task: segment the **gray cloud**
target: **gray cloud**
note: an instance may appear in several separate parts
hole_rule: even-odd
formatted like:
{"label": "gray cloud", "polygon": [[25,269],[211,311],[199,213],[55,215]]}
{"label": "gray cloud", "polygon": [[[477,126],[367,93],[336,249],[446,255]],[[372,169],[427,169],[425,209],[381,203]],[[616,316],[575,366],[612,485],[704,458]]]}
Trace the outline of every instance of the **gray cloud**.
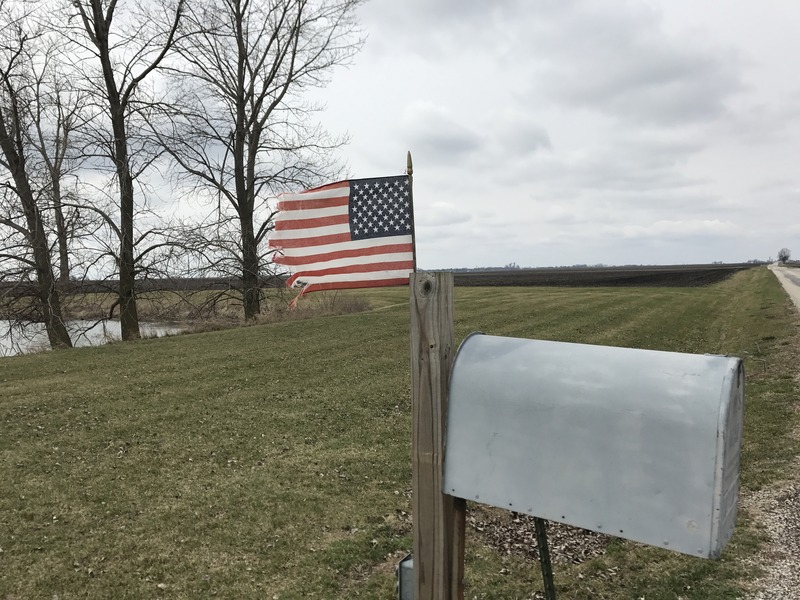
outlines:
{"label": "gray cloud", "polygon": [[403,129],[410,145],[422,159],[438,164],[463,160],[479,148],[483,141],[478,134],[456,120],[447,109],[428,103],[416,103],[406,108],[403,118]]}
{"label": "gray cloud", "polygon": [[[652,263],[750,259],[792,244],[792,225],[800,220],[797,201],[800,184],[793,158],[800,136],[800,96],[791,82],[794,71],[774,60],[796,46],[783,0],[757,8],[726,4],[724,20],[706,4],[682,0],[650,0],[646,3],[609,0],[410,0],[406,3],[370,2],[363,9],[370,41],[341,85],[337,124],[354,134],[349,154],[356,172],[368,175],[413,150],[422,267],[491,264]],[[755,13],[773,35],[742,36]],[[774,39],[784,40],[766,53],[761,51]]]}
{"label": "gray cloud", "polygon": [[605,112],[619,119],[668,125],[716,118],[725,113],[727,99],[742,89],[738,59],[734,52],[711,47],[694,38],[669,36],[663,31],[660,14],[641,6],[602,2],[567,2],[561,12],[551,11],[549,22],[535,22],[530,40],[531,54],[547,58],[541,62],[536,83],[554,101],[589,110]]}
{"label": "gray cloud", "polygon": [[625,198],[624,194],[631,193],[640,198],[647,197],[651,192],[683,191],[703,185],[707,182],[702,178],[687,175],[681,169],[687,158],[699,152],[706,146],[703,142],[686,139],[672,139],[653,132],[642,135],[625,135],[589,146],[585,149],[559,151],[557,142],[553,152],[537,156],[527,161],[515,161],[515,156],[511,152],[509,160],[490,176],[510,184],[539,187],[545,185],[562,195],[575,196],[586,193],[614,192],[618,198]]}
{"label": "gray cloud", "polygon": [[678,240],[695,237],[705,238],[712,237],[728,238],[741,236],[743,232],[741,228],[730,221],[717,219],[689,219],[685,220],[661,220],[645,225],[632,225],[623,227],[622,232],[626,238],[638,238]]}
{"label": "gray cloud", "polygon": [[552,143],[547,130],[531,117],[520,112],[514,112],[496,118],[494,126],[488,128],[487,135],[494,137],[497,144],[507,153],[519,157],[534,155],[544,151],[552,149]]}
{"label": "gray cloud", "polygon": [[435,202],[423,204],[424,210],[419,212],[419,216],[416,220],[415,225],[422,227],[436,227],[438,232],[442,230],[440,228],[472,222],[474,217],[470,212],[449,202]]}
{"label": "gray cloud", "polygon": [[720,133],[742,144],[768,146],[789,139],[793,139],[793,134],[800,130],[800,92],[795,92],[786,96],[772,99],[769,104],[763,101],[743,106],[720,127]]}
{"label": "gray cloud", "polygon": [[[740,61],[733,51],[708,45],[700,39],[687,36],[677,38],[664,32],[660,13],[643,5],[593,0],[549,0],[488,2],[447,0],[435,1],[413,0],[388,6],[373,4],[372,41],[379,52],[396,53],[399,49],[387,44],[383,32],[388,28],[403,27],[402,51],[414,53],[431,61],[443,61],[456,56],[480,55],[490,68],[513,74],[516,83],[509,82],[509,92],[515,86],[522,102],[543,94],[552,102],[610,114],[617,118],[648,123],[671,124],[712,119],[726,113],[728,97],[741,90]],[[491,74],[475,72],[476,84]]]}

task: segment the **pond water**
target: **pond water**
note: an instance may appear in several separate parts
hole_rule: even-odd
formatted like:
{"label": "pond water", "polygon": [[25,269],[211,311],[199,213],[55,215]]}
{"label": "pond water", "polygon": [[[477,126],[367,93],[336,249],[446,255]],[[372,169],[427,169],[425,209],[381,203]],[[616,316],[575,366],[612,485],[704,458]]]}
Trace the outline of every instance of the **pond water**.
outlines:
{"label": "pond water", "polygon": [[[30,323],[20,326],[9,321],[0,319],[0,357],[26,353],[36,352],[49,349],[49,344],[44,325],[40,323]],[[121,339],[120,321],[114,320],[95,321],[76,320],[68,321],[67,326],[74,346],[96,346]],[[141,322],[140,327],[142,337],[158,337],[177,334],[186,329],[177,324],[153,323]]]}

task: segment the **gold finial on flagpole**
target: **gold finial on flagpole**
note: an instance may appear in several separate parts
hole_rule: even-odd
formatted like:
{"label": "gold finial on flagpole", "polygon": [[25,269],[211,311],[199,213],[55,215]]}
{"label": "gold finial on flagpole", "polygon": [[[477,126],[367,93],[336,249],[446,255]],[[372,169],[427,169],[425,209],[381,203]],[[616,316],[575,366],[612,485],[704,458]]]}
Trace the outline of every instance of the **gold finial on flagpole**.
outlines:
{"label": "gold finial on flagpole", "polygon": [[411,153],[409,150],[407,153],[407,175],[410,177],[414,176],[413,175],[413,167]]}

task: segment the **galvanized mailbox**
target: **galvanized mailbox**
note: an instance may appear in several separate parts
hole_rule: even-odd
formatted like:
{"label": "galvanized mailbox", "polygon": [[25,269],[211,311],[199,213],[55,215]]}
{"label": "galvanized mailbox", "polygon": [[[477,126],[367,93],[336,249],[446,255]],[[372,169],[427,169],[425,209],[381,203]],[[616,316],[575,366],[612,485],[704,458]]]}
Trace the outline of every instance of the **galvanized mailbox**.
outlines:
{"label": "galvanized mailbox", "polygon": [[732,534],[736,516],[743,413],[744,374],[740,358],[688,354],[509,338],[473,334],[462,343],[451,371],[443,482],[443,492],[451,495],[701,557],[717,558]]}

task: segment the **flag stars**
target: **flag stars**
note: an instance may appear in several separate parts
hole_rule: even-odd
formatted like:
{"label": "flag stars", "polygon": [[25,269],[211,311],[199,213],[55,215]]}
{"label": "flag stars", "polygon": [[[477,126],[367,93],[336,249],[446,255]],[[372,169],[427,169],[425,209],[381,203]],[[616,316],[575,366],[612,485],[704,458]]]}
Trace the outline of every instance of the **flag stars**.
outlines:
{"label": "flag stars", "polygon": [[410,191],[407,176],[351,181],[350,213],[351,234],[354,239],[366,239],[387,236],[411,235],[411,216]]}

